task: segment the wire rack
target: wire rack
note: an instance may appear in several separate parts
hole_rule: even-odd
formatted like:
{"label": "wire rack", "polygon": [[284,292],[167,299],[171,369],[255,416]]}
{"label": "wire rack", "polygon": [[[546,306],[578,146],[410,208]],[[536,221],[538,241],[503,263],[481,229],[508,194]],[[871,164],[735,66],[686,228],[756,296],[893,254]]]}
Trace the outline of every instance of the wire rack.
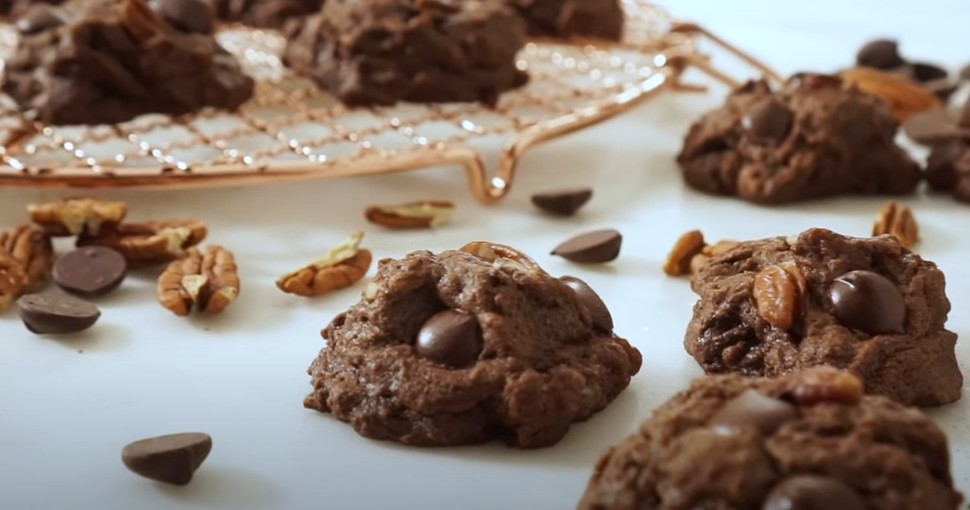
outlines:
{"label": "wire rack", "polygon": [[[277,181],[376,174],[447,165],[464,167],[474,196],[484,202],[495,202],[509,193],[519,159],[529,148],[617,115],[671,88],[690,88],[679,84],[680,74],[691,64],[730,84],[732,79],[718,72],[697,49],[696,40],[700,34],[735,49],[695,25],[676,24],[664,9],[643,0],[623,0],[627,18],[627,33],[620,44],[577,41],[569,44],[532,40],[520,54],[517,66],[531,74],[528,86],[504,94],[495,107],[463,103],[347,109],[308,80],[289,73],[278,58],[286,41],[274,32],[227,26],[218,35],[220,42],[241,61],[246,71],[258,80],[254,97],[236,112],[209,110],[186,116],[145,115],[123,124],[94,126],[48,126],[22,117],[9,97],[0,96],[0,185],[88,188],[127,187],[173,188],[249,184]],[[498,142],[504,146],[498,168],[491,172],[485,166],[482,147]],[[0,25],[0,57],[9,56],[18,42],[14,28]]]}

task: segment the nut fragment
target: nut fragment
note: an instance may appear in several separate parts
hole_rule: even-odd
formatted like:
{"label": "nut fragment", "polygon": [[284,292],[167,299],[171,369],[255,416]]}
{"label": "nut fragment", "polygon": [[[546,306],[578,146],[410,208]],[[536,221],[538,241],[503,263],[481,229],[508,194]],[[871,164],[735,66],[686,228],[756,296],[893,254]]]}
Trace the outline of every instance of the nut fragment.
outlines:
{"label": "nut fragment", "polygon": [[28,288],[33,288],[46,281],[50,273],[54,260],[53,248],[50,238],[45,230],[35,225],[25,225],[0,232],[0,249],[22,265],[26,273]]}
{"label": "nut fragment", "polygon": [[889,200],[883,207],[873,227],[872,235],[875,236],[889,234],[893,236],[904,246],[911,249],[919,240],[919,232],[918,225],[914,217],[910,208],[906,206]]}
{"label": "nut fragment", "polygon": [[23,265],[7,254],[0,252],[0,312],[9,307],[11,303],[25,291],[28,285],[28,278]]}
{"label": "nut fragment", "polygon": [[42,227],[50,236],[67,236],[85,234],[98,235],[103,227],[109,227],[119,224],[127,214],[127,205],[123,202],[107,201],[91,198],[69,198],[58,202],[35,204],[29,204],[27,210],[31,220]]}
{"label": "nut fragment", "polygon": [[739,244],[737,241],[725,240],[721,240],[714,244],[704,246],[700,253],[693,256],[690,261],[690,272],[692,275],[697,273],[713,258],[725,253]]}
{"label": "nut fragment", "polygon": [[546,273],[535,261],[523,253],[511,247],[500,244],[481,241],[475,241],[467,244],[460,248],[460,251],[466,252],[487,261],[492,262],[494,267],[498,268],[502,268],[506,267],[531,273],[542,274]]}
{"label": "nut fragment", "polygon": [[185,250],[198,244],[207,237],[207,227],[199,220],[169,220],[138,223],[122,224],[112,228],[105,228],[97,235],[81,235],[76,242],[78,246],[95,245],[109,247],[121,253],[131,266],[145,266],[169,262],[184,254]]}
{"label": "nut fragment", "polygon": [[675,243],[667,258],[663,268],[664,272],[670,276],[680,276],[688,274],[691,272],[692,261],[694,257],[700,254],[706,245],[703,235],[700,230],[692,230],[682,235]]}
{"label": "nut fragment", "polygon": [[771,393],[780,398],[792,401],[801,406],[809,406],[829,402],[833,403],[852,404],[858,403],[864,392],[863,384],[861,380],[850,372],[831,367],[821,366],[803,370],[777,380],[777,385]]}
{"label": "nut fragment", "polygon": [[943,104],[937,96],[929,89],[902,75],[890,73],[867,67],[857,67],[843,71],[842,75],[845,86],[854,86],[862,91],[879,97],[887,102],[896,118],[901,122],[918,113],[943,108]]}
{"label": "nut fragment", "polygon": [[805,312],[807,297],[806,284],[803,275],[794,262],[788,262],[777,265],[772,265],[764,268],[756,275],[753,284],[753,295],[759,314],[770,324],[783,330],[790,330],[801,318]]}
{"label": "nut fragment", "polygon": [[390,206],[371,206],[366,209],[365,216],[368,221],[392,229],[408,229],[431,228],[443,225],[450,221],[455,207],[451,201],[430,200]]}
{"label": "nut fragment", "polygon": [[185,257],[172,262],[160,276],[157,283],[157,296],[160,303],[178,316],[187,316],[194,306],[197,311],[214,314],[219,313],[234,302],[240,290],[240,282],[237,268],[232,252],[220,246],[213,245],[207,247],[204,253],[193,247],[189,249]]}
{"label": "nut fragment", "polygon": [[372,253],[368,250],[359,247],[365,233],[357,231],[341,244],[332,249],[322,258],[298,270],[285,274],[277,280],[277,286],[283,291],[289,293],[307,297],[312,297],[348,287],[362,279],[369,269],[372,261]]}

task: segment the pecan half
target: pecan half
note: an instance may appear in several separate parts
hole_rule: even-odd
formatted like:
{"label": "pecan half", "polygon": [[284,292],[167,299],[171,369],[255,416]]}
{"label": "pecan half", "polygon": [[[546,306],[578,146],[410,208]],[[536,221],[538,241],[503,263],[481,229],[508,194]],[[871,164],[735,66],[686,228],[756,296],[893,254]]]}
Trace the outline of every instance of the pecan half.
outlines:
{"label": "pecan half", "polygon": [[27,210],[31,221],[41,226],[52,236],[66,236],[86,234],[98,235],[103,227],[109,227],[119,224],[127,214],[127,205],[123,202],[107,201],[91,198],[69,198],[58,202],[35,204],[28,205]]}
{"label": "pecan half", "polygon": [[207,227],[199,220],[166,220],[124,224],[108,229],[104,229],[97,235],[83,235],[78,238],[77,246],[95,245],[109,247],[121,253],[132,266],[143,266],[166,263],[182,256],[187,249],[200,243],[207,235]]}
{"label": "pecan half", "polygon": [[33,288],[46,281],[51,271],[54,260],[54,255],[51,240],[46,231],[37,225],[24,225],[0,232],[0,249],[21,264],[26,273],[28,288]]}
{"label": "pecan half", "polygon": [[9,307],[11,303],[27,289],[28,285],[28,277],[23,265],[8,254],[0,252],[0,312]]}
{"label": "pecan half", "polygon": [[700,255],[706,244],[703,235],[700,230],[692,230],[682,235],[678,238],[669,254],[663,267],[664,272],[670,276],[681,276],[689,274],[691,270],[692,261],[696,255]]}
{"label": "pecan half", "polygon": [[842,75],[844,86],[855,86],[860,90],[883,99],[889,106],[896,118],[901,122],[918,113],[925,111],[943,109],[943,104],[933,91],[904,76],[866,67],[857,67],[843,71]]}
{"label": "pecan half", "polygon": [[772,265],[764,268],[756,275],[753,284],[753,295],[759,314],[764,319],[770,324],[783,330],[790,330],[796,323],[800,321],[806,310],[807,302],[807,291],[804,276],[794,262],[788,262],[777,265]]}
{"label": "pecan half", "polygon": [[850,372],[831,367],[821,366],[807,369],[777,379],[777,385],[772,392],[777,397],[792,401],[801,406],[810,406],[827,402],[847,404],[857,404],[865,391],[861,380]]}
{"label": "pecan half", "polygon": [[306,297],[313,297],[348,287],[362,279],[369,269],[373,258],[369,250],[359,248],[364,235],[363,231],[357,231],[342,243],[332,249],[322,258],[298,270],[285,274],[276,281],[277,285],[282,291]]}
{"label": "pecan half", "polygon": [[511,247],[500,244],[482,241],[475,241],[467,244],[460,248],[460,251],[466,252],[487,261],[492,262],[493,266],[499,268],[509,268],[524,271],[530,273],[545,274],[545,271],[532,259],[523,253]]}
{"label": "pecan half", "polygon": [[904,246],[911,249],[919,240],[919,230],[918,225],[909,207],[892,201],[888,201],[883,207],[873,227],[872,234],[874,236],[889,234],[893,236]]}
{"label": "pecan half", "polygon": [[157,298],[163,306],[179,316],[187,316],[194,308],[200,312],[213,314],[219,313],[234,302],[240,291],[240,281],[233,253],[221,246],[211,245],[202,253],[196,248],[190,248],[184,258],[173,261],[159,277],[157,284]]}
{"label": "pecan half", "polygon": [[373,206],[366,208],[365,217],[369,222],[393,229],[407,229],[430,228],[441,226],[450,221],[455,208],[454,204],[449,201],[430,200],[390,206]]}

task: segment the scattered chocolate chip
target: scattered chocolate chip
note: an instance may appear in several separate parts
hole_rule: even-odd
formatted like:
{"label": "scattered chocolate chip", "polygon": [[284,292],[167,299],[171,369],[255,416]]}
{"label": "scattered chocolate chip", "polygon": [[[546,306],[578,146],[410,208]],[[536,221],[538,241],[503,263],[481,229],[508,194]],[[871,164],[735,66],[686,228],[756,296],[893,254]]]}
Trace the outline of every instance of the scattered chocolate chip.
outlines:
{"label": "scattered chocolate chip", "polygon": [[885,70],[896,68],[905,64],[904,59],[900,56],[897,41],[886,39],[876,39],[865,44],[858,52],[856,58],[857,65]]}
{"label": "scattered chocolate chip", "polygon": [[127,262],[121,254],[109,248],[96,246],[80,248],[61,257],[57,260],[53,268],[53,279],[64,290],[81,295],[90,296],[102,295],[116,289],[124,279],[127,273]]}
{"label": "scattered chocolate chip", "polygon": [[580,301],[587,309],[591,317],[594,326],[607,332],[611,332],[614,326],[613,319],[609,310],[601,298],[587,283],[580,279],[572,276],[563,276],[559,279],[575,291]]}
{"label": "scattered chocolate chip", "polygon": [[709,421],[709,425],[716,427],[738,428],[743,427],[751,427],[755,428],[765,435],[771,435],[785,423],[794,419],[798,416],[796,407],[787,402],[767,396],[757,390],[749,389],[727,402]]}
{"label": "scattered chocolate chip", "polygon": [[123,464],[135,473],[150,479],[175,485],[185,485],[190,482],[195,472],[206,459],[212,449],[212,438],[206,433],[180,433],[145,439],[133,442],[124,447],[122,454]]}
{"label": "scattered chocolate chip", "polygon": [[949,77],[949,72],[944,68],[934,64],[925,62],[914,62],[910,64],[913,71],[913,76],[916,81],[921,82],[927,82]]}
{"label": "scattered chocolate chip", "polygon": [[214,29],[214,16],[210,7],[201,0],[154,0],[153,5],[154,9],[175,27],[183,31],[207,34],[212,33]]}
{"label": "scattered chocolate chip", "polygon": [[550,213],[563,216],[568,216],[572,215],[588,202],[592,196],[593,191],[589,188],[580,188],[557,191],[540,193],[536,194],[531,197],[532,203],[538,208]]}
{"label": "scattered chocolate chip", "polygon": [[622,236],[616,229],[606,229],[591,232],[574,237],[562,243],[550,253],[574,262],[585,263],[603,263],[611,261],[618,257],[622,243]]}
{"label": "scattered chocolate chip", "polygon": [[80,332],[89,328],[95,324],[100,316],[100,312],[95,305],[71,296],[57,292],[44,292],[46,293],[30,294],[21,297],[17,302],[20,309],[20,315],[27,329],[36,334],[64,334]]}
{"label": "scattered chocolate chip", "polygon": [[883,275],[867,270],[855,270],[847,273],[835,279],[830,288],[830,296],[836,316],[844,326],[871,334],[890,333],[903,333],[907,307],[897,286]]}
{"label": "scattered chocolate chip", "polygon": [[417,335],[416,348],[417,354],[424,358],[443,365],[454,368],[459,368],[469,365],[477,359],[482,348],[481,331],[478,323],[475,317],[467,314],[450,310],[445,310],[434,315],[425,322]]}
{"label": "scattered chocolate chip", "polygon": [[16,22],[16,27],[21,34],[30,35],[62,25],[65,21],[63,11],[57,8],[47,4],[35,4],[30,7],[20,16]]}
{"label": "scattered chocolate chip", "polygon": [[970,129],[961,129],[954,114],[946,110],[931,110],[915,114],[903,123],[903,129],[906,135],[914,141],[923,144],[931,144],[936,142],[961,138],[970,139]]}
{"label": "scattered chocolate chip", "polygon": [[841,482],[833,478],[815,475],[798,475],[783,480],[774,487],[765,499],[762,510],[866,510],[866,505],[855,491]]}
{"label": "scattered chocolate chip", "polygon": [[756,143],[769,144],[778,142],[784,139],[790,131],[794,115],[791,110],[775,98],[768,98],[757,103],[750,108],[741,119],[742,126]]}

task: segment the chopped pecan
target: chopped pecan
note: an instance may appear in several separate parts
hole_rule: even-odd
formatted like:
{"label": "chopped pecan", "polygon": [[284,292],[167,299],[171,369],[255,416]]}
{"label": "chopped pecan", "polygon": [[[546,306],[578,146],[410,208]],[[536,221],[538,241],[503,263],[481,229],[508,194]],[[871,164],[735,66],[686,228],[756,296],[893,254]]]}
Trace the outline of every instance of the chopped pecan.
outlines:
{"label": "chopped pecan", "polygon": [[725,253],[739,244],[737,241],[726,240],[722,240],[712,245],[705,245],[702,249],[700,253],[693,256],[690,261],[690,274],[696,274],[713,258]]}
{"label": "chopped pecan", "polygon": [[883,207],[873,227],[872,235],[876,236],[885,234],[889,234],[896,238],[902,245],[908,248],[912,248],[919,241],[919,230],[918,225],[909,207],[892,201],[888,201]]}
{"label": "chopped pecan", "polygon": [[11,303],[27,289],[28,283],[28,279],[27,274],[22,264],[6,253],[0,252],[0,312],[9,307]]}
{"label": "chopped pecan", "polygon": [[900,74],[895,74],[868,67],[856,67],[842,72],[845,87],[855,87],[862,91],[883,99],[889,106],[894,116],[902,122],[916,114],[925,111],[942,109],[944,105],[932,90]]}
{"label": "chopped pecan", "polygon": [[45,230],[35,225],[25,225],[0,232],[0,249],[22,265],[27,277],[27,288],[33,288],[46,281],[50,273],[54,260],[54,255],[51,240]]}
{"label": "chopped pecan", "polygon": [[532,259],[523,253],[511,247],[500,244],[481,241],[475,241],[467,244],[460,248],[460,251],[469,253],[490,262],[497,268],[509,268],[524,271],[530,273],[545,274],[545,271]]}
{"label": "chopped pecan", "polygon": [[119,224],[127,214],[127,206],[124,202],[108,201],[90,198],[70,198],[57,202],[34,204],[28,205],[27,210],[31,220],[42,227],[52,236],[66,236],[86,234],[98,235],[103,227],[107,228]]}
{"label": "chopped pecan", "polygon": [[455,207],[452,202],[446,201],[431,200],[391,206],[371,206],[366,209],[365,216],[368,221],[392,229],[407,229],[430,228],[440,226],[450,221]]}
{"label": "chopped pecan", "polygon": [[365,233],[357,231],[341,244],[332,249],[322,258],[298,270],[285,274],[277,280],[277,285],[282,291],[306,297],[312,297],[348,287],[362,279],[369,269],[373,258],[369,250],[359,248]]}
{"label": "chopped pecan", "polygon": [[753,295],[759,314],[770,324],[783,330],[789,330],[800,321],[806,310],[807,302],[807,289],[803,274],[794,262],[786,262],[781,264],[768,266],[761,270],[755,277],[753,285]]}
{"label": "chopped pecan", "polygon": [[157,283],[157,296],[161,305],[180,316],[187,316],[194,307],[198,311],[212,314],[219,313],[234,302],[240,291],[240,281],[233,253],[221,246],[211,245],[202,253],[196,248],[189,248],[185,257],[172,262],[160,276]]}
{"label": "chopped pecan", "polygon": [[83,235],[78,238],[77,246],[95,245],[109,247],[121,253],[132,266],[143,266],[167,263],[182,256],[187,249],[200,243],[207,235],[207,228],[202,222],[195,220],[166,220],[124,224],[108,229],[104,229],[97,235]]}
{"label": "chopped pecan", "polygon": [[663,269],[666,274],[670,276],[682,276],[690,273],[692,262],[695,256],[700,255],[706,244],[703,235],[700,230],[693,230],[684,234],[675,242],[674,246],[668,255],[665,263]]}
{"label": "chopped pecan", "polygon": [[806,369],[778,379],[776,385],[772,392],[777,397],[792,401],[801,406],[810,406],[822,403],[832,403],[853,404],[858,403],[864,392],[863,383],[858,377],[847,371],[825,366]]}

